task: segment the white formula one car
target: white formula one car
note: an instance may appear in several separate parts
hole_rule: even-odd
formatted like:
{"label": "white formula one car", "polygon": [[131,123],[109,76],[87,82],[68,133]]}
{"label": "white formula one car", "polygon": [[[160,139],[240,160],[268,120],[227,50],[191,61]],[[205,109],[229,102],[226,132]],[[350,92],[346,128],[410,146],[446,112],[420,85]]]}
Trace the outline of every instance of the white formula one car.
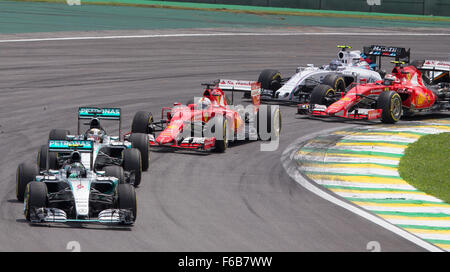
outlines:
{"label": "white formula one car", "polygon": [[[319,68],[310,63],[305,67],[298,67],[295,74],[287,78],[283,78],[278,70],[270,69],[266,69],[261,72],[257,81],[261,84],[262,91],[261,98],[262,101],[289,104],[296,104],[300,102],[309,102],[311,92],[317,85],[324,84],[334,87],[335,92],[345,92],[352,83],[372,83],[382,79],[385,73],[381,69],[381,57],[391,57],[409,63],[410,51],[404,48],[373,45],[368,47],[364,47],[363,52],[356,50],[349,51],[350,46],[338,46],[341,50],[338,52],[337,59],[332,60],[329,65],[324,65]],[[219,83],[219,88],[226,90],[237,90],[244,91],[244,98],[250,98],[250,86],[254,81],[233,80],[221,79]]]}

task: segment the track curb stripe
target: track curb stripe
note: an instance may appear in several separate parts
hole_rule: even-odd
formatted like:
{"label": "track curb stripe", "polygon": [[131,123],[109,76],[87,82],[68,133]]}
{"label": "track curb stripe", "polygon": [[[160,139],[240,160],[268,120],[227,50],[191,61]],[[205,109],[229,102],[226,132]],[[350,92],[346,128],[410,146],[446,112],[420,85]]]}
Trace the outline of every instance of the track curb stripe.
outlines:
{"label": "track curb stripe", "polygon": [[437,120],[412,122],[408,125],[383,125],[369,126],[348,130],[342,130],[336,131],[326,136],[320,136],[307,142],[297,150],[294,157],[301,172],[319,184],[343,198],[377,215],[391,223],[445,250],[450,251],[450,205],[435,197],[419,191],[401,178],[397,171],[398,163],[408,145],[416,141],[423,135],[450,132],[450,120],[445,120]]}

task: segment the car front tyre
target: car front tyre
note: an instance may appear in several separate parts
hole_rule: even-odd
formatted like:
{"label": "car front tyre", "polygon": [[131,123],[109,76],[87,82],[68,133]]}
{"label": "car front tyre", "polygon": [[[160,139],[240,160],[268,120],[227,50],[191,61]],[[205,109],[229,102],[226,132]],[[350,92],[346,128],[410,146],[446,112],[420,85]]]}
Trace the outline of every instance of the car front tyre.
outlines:
{"label": "car front tyre", "polygon": [[38,208],[47,207],[48,193],[47,187],[45,183],[33,181],[27,184],[25,195],[25,203],[24,208],[25,206],[24,214],[26,219],[29,221],[31,220],[30,216],[30,212],[32,208]]}
{"label": "car front tyre", "polygon": [[134,218],[133,222],[134,221],[136,220],[137,212],[137,204],[135,188],[132,185],[128,184],[119,184],[117,188],[117,208],[131,210],[132,213]]}
{"label": "car front tyre", "polygon": [[402,105],[402,100],[400,96],[397,92],[393,91],[383,91],[379,96],[377,100],[377,108],[382,109],[381,120],[384,123],[392,124],[398,122],[403,114]]}
{"label": "car front tyre", "polygon": [[21,163],[18,167],[16,173],[16,196],[19,201],[23,201],[26,189],[28,183],[35,180],[36,177],[39,173],[39,169],[37,165],[33,163]]}

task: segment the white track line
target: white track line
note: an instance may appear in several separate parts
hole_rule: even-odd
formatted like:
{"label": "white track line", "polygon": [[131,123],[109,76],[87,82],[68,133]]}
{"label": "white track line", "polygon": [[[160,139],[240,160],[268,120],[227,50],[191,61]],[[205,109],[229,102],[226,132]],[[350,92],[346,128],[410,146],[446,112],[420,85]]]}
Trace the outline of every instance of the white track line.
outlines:
{"label": "white track line", "polygon": [[294,158],[298,161],[300,160],[310,162],[322,162],[343,163],[353,163],[351,162],[360,163],[372,163],[387,164],[395,166],[399,164],[399,160],[392,160],[373,158],[368,157],[364,158],[364,157],[359,158],[349,157],[339,157],[327,156],[325,157],[321,156],[307,155],[303,155],[297,154]]}
{"label": "white track line", "polygon": [[334,36],[338,35],[355,36],[450,36],[450,33],[417,33],[383,32],[374,32],[370,33],[360,32],[351,33],[343,32],[296,32],[292,33],[197,33],[175,34],[162,34],[140,35],[126,35],[104,36],[90,36],[68,37],[40,38],[24,38],[0,40],[0,43],[30,42],[53,41],[89,40],[116,39],[125,39],[148,38],[157,38],[180,37],[206,37],[229,36],[301,36],[305,35],[314,36]]}
{"label": "white track line", "polygon": [[351,182],[336,180],[316,179],[314,180],[317,184],[327,186],[339,186],[350,187],[367,188],[371,188],[390,189],[398,189],[409,190],[413,190],[417,189],[408,184],[381,184],[365,183]]}
{"label": "white track line", "polygon": [[[383,206],[365,205],[364,202],[360,202],[358,205],[368,210],[373,211],[380,211],[397,212],[401,212],[420,213],[449,214],[450,212],[450,208],[447,207],[431,206],[398,206],[391,207],[387,206]],[[357,200],[354,202],[358,202]]]}
{"label": "white track line", "polygon": [[[415,200],[430,201],[439,202],[440,200],[432,196],[421,194],[396,193],[385,192],[381,193],[370,193],[370,191],[361,193],[356,190],[349,192],[336,191],[333,189],[330,190],[333,191],[337,194],[345,198],[372,199],[387,199],[410,200]],[[398,207],[391,208],[383,206],[379,207],[369,206],[365,206],[361,204],[358,205],[364,207],[368,210],[387,211],[402,211],[402,209]],[[418,209],[406,207],[411,210],[406,210],[407,212],[411,211],[412,212],[428,212],[436,212],[438,209],[427,208],[425,209]],[[443,210],[439,209],[439,210],[440,213]],[[358,202],[355,199],[354,202]]]}
{"label": "white track line", "polygon": [[347,168],[343,167],[336,167],[324,165],[321,167],[316,166],[312,166],[306,165],[308,166],[300,166],[300,170],[327,174],[332,173],[337,175],[342,174],[351,174],[368,175],[372,175],[391,176],[400,177],[399,173],[398,173],[397,169],[387,170],[389,169],[382,169],[371,167],[351,167]]}
{"label": "white track line", "polygon": [[304,137],[299,138],[284,151],[281,160],[283,166],[289,175],[298,183],[305,188],[319,196],[331,202],[356,214],[398,235],[423,248],[430,251],[437,252],[443,252],[443,250],[427,242],[407,231],[394,225],[379,217],[373,214],[336,197],[323,189],[310,183],[307,179],[304,178],[298,170],[297,165],[293,159],[293,154],[295,154],[299,143],[306,141],[320,134],[328,134],[336,130],[336,128],[314,133]]}

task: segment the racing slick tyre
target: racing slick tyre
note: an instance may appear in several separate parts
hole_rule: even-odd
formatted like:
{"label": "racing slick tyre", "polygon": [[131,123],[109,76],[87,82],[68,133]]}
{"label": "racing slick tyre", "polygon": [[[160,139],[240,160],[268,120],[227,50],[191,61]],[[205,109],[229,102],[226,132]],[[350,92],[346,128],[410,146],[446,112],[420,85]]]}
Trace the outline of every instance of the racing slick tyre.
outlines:
{"label": "racing slick tyre", "polygon": [[313,105],[313,104],[326,105],[327,107],[333,103],[334,101],[333,97],[334,97],[336,93],[333,87],[329,86],[330,85],[319,84],[313,88],[310,99],[310,104]]}
{"label": "racing slick tyre", "polygon": [[27,185],[29,182],[34,181],[36,176],[39,175],[39,169],[37,165],[33,163],[21,163],[18,167],[16,173],[16,196],[19,201],[23,201],[24,200],[24,196]]}
{"label": "racing slick tyre", "polygon": [[134,221],[136,220],[137,210],[137,206],[136,195],[135,190],[133,186],[129,184],[119,184],[117,188],[117,208],[122,209],[126,209],[131,210],[132,213],[134,218],[133,222]]}
{"label": "racing slick tyre", "polygon": [[230,130],[228,126],[228,121],[225,117],[221,115],[217,115],[209,120],[203,129],[203,136],[208,138],[213,136],[215,139],[214,147],[213,151],[217,153],[224,153],[228,146],[228,141],[231,134]]}
{"label": "racing slick tyre", "polygon": [[222,116],[218,116],[218,117],[212,119],[210,122],[214,122],[213,126],[214,128],[214,132],[216,136],[216,138],[214,146],[214,151],[218,153],[224,153],[226,150],[228,146],[228,126],[227,124],[228,122],[226,118]]}
{"label": "racing slick tyre", "polygon": [[103,168],[102,170],[105,171],[105,176],[108,177],[115,177],[119,180],[119,184],[121,184],[125,183],[125,179],[124,170],[121,166],[115,165],[111,165]]}
{"label": "racing slick tyre", "polygon": [[123,160],[123,169],[130,172],[134,174],[134,181],[132,184],[136,187],[141,183],[142,171],[142,160],[140,151],[136,148],[130,148],[132,149],[127,149],[123,150],[122,156]]}
{"label": "racing slick tyre", "polygon": [[[271,105],[267,105],[265,110],[261,111],[261,107],[257,113],[257,126],[258,138],[262,140],[269,140],[267,141],[278,139],[280,135],[281,131],[282,121],[281,114],[280,110],[278,106]],[[270,136],[264,137],[265,132]],[[265,122],[266,126],[263,126],[263,122]],[[265,113],[265,117],[263,116]]]}
{"label": "racing slick tyre", "polygon": [[[274,91],[272,95],[275,95],[275,91],[281,88],[281,81],[282,79],[281,74],[278,70],[270,69],[264,69],[260,74],[258,78],[257,82],[261,83],[261,88]],[[244,93],[246,94],[245,98],[249,98],[251,97],[250,93]]]}
{"label": "racing slick tyre", "polygon": [[30,214],[31,208],[38,208],[47,207],[47,202],[48,196],[47,185],[43,182],[38,182],[34,181],[27,184],[25,195],[25,201],[24,208],[25,206],[24,213],[25,217],[29,222],[30,220]]}
{"label": "racing slick tyre", "polygon": [[49,140],[66,140],[67,136],[71,133],[67,130],[61,129],[52,129],[49,134]]}
{"label": "racing slick tyre", "polygon": [[324,77],[322,84],[331,86],[334,88],[335,92],[336,93],[345,92],[346,88],[346,84],[344,78],[340,76],[337,74],[328,74],[328,75]]}
{"label": "racing slick tyre", "polygon": [[46,145],[42,145],[37,155],[37,164],[39,168],[39,170],[46,170],[47,168],[47,157],[48,159],[48,169],[52,169],[55,170],[59,168],[58,164],[57,155],[56,153],[52,152],[48,152],[48,146]]}
{"label": "racing slick tyre", "polygon": [[153,132],[150,126],[153,122],[153,117],[151,112],[139,111],[134,115],[131,128],[131,132],[134,133],[140,133],[149,134],[153,133]]}
{"label": "racing slick tyre", "polygon": [[399,121],[402,115],[402,100],[400,96],[397,92],[393,91],[383,91],[379,96],[377,100],[377,108],[382,109],[381,120],[383,123],[387,123],[391,124]]}
{"label": "racing slick tyre", "polygon": [[147,171],[149,167],[149,139],[147,134],[139,133],[135,133],[130,136],[129,140],[132,144],[132,147],[139,149],[140,153],[141,153],[142,163],[142,171]]}

